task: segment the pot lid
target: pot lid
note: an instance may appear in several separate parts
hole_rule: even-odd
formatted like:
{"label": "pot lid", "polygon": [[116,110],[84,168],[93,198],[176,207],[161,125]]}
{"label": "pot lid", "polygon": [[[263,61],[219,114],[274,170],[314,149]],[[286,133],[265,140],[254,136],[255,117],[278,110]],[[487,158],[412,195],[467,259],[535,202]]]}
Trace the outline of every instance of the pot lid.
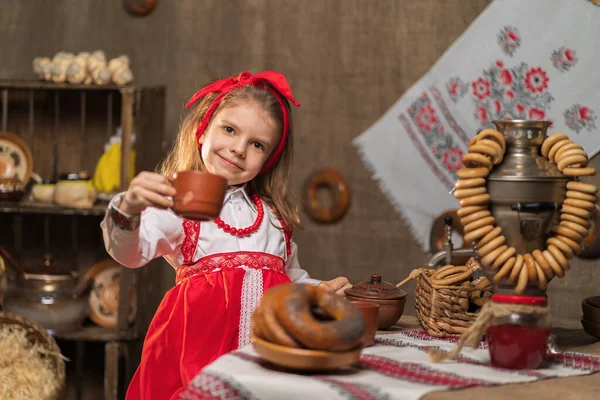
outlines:
{"label": "pot lid", "polygon": [[28,265],[24,268],[27,276],[31,279],[47,279],[41,277],[51,276],[55,276],[55,279],[61,280],[62,279],[72,279],[71,272],[69,266],[55,262],[49,253],[44,254],[42,262]]}
{"label": "pot lid", "polygon": [[361,282],[346,290],[345,294],[353,297],[386,300],[400,299],[407,296],[407,292],[388,282],[382,281],[382,277],[378,274],[372,274],[370,281]]}

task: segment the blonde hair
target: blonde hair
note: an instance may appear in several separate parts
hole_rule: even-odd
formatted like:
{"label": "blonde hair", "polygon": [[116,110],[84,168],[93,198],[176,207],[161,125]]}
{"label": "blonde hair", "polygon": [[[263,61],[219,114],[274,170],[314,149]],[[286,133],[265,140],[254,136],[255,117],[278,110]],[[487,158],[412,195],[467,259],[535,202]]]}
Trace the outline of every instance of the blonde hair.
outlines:
{"label": "blonde hair", "polygon": [[[276,216],[284,221],[286,226],[299,225],[299,218],[295,198],[288,186],[290,182],[293,157],[293,126],[291,109],[287,100],[283,100],[288,113],[289,129],[283,151],[278,162],[268,172],[262,172],[248,183],[248,191],[257,193],[266,204],[275,212]],[[216,92],[207,95],[186,115],[181,124],[173,146],[159,167],[159,172],[166,176],[171,176],[174,172],[189,170],[205,170],[200,151],[196,139],[196,128],[217,96]],[[283,129],[283,113],[279,102],[268,88],[254,85],[247,85],[240,88],[236,88],[226,94],[218,105],[213,116],[223,109],[247,102],[253,102],[261,107],[278,124],[279,129]]]}

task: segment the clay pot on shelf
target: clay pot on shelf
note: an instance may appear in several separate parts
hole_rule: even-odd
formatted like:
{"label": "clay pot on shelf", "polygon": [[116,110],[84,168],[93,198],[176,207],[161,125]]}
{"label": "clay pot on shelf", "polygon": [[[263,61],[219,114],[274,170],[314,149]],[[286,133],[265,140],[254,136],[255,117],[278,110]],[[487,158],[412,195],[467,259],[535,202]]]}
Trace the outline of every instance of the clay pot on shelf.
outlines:
{"label": "clay pot on shelf", "polygon": [[0,178],[0,201],[8,201],[17,202],[21,200],[25,194],[25,186],[18,179],[14,178]]}
{"label": "clay pot on shelf", "polygon": [[358,283],[345,291],[346,297],[351,301],[357,301],[370,302],[379,304],[379,318],[378,329],[388,329],[398,322],[403,313],[407,295],[405,291],[388,282],[382,281],[382,277],[378,274],[371,274],[371,280]]}
{"label": "clay pot on shelf", "polygon": [[195,170],[175,172],[173,184],[177,192],[174,198],[174,204],[173,211],[182,217],[188,219],[202,221],[216,219],[219,215],[222,207],[227,186],[227,181],[223,177]]}

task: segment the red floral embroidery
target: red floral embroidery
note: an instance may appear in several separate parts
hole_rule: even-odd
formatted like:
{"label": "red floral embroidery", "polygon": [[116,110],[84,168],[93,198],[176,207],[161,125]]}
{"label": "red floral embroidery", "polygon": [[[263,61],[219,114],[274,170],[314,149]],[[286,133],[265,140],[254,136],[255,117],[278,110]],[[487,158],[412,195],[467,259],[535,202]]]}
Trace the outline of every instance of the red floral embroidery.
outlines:
{"label": "red floral embroidery", "polygon": [[589,108],[584,106],[579,109],[579,116],[584,120],[591,120],[593,117],[593,112]]}
{"label": "red floral embroidery", "polygon": [[490,95],[490,83],[486,80],[481,77],[479,77],[476,81],[472,83],[473,93],[476,97],[482,100],[486,98]]}
{"label": "red floral embroidery", "polygon": [[550,58],[553,65],[558,71],[563,72],[567,72],[571,68],[577,63],[578,59],[576,55],[576,51],[572,49],[566,48],[563,46],[555,50],[554,50]]}
{"label": "red floral embroidery", "polygon": [[474,117],[483,126],[492,120],[513,119],[545,119],[554,99],[548,89],[549,79],[544,69],[538,67],[532,68],[525,63],[521,63],[515,67],[507,68],[502,61],[498,60],[488,68],[484,70],[482,75],[473,82]]}
{"label": "red floral embroidery", "polygon": [[443,155],[443,162],[447,169],[451,171],[455,171],[459,170],[462,166],[462,160],[463,152],[459,149],[453,146],[451,149],[444,152]]}
{"label": "red floral embroidery", "polygon": [[499,77],[502,84],[510,86],[512,84],[513,80],[510,70],[506,69],[505,69],[503,70],[502,70]]}
{"label": "red floral embroidery", "polygon": [[489,120],[487,110],[485,107],[479,107],[476,111],[476,115],[477,117],[481,122],[483,124],[487,123]]}
{"label": "red floral embroidery", "polygon": [[494,109],[497,115],[498,114],[502,111],[502,103],[500,101],[496,100],[495,100],[493,104],[494,104]]}
{"label": "red floral embroidery", "polygon": [[527,73],[525,77],[525,84],[528,90],[532,92],[532,93],[541,92],[548,88],[549,79],[547,76],[545,71],[540,67],[536,68],[531,68]]}
{"label": "red floral embroidery", "polygon": [[[497,36],[497,42],[500,46],[503,52],[512,57],[516,51],[519,47],[521,43],[521,38],[516,27],[508,26],[504,26]],[[502,67],[502,65],[498,65],[498,67]]]}
{"label": "red floral embroidery", "polygon": [[219,253],[206,256],[194,263],[188,264],[184,264],[178,267],[176,273],[176,283],[179,284],[192,276],[209,274],[219,270],[231,270],[243,266],[254,269],[264,269],[273,271],[279,273],[285,273],[285,263],[282,258],[271,254],[259,252],[251,252],[239,251],[241,252]]}
{"label": "red floral embroidery", "polygon": [[192,262],[194,257],[200,232],[200,222],[188,220],[184,219],[182,223],[183,228],[185,237],[181,247],[181,251],[183,256],[184,262]]}
{"label": "red floral embroidery", "polygon": [[594,113],[593,110],[586,106],[583,106],[579,104],[574,104],[573,106],[563,112],[563,115],[565,119],[565,124],[571,129],[578,133],[584,129],[590,132],[596,128],[595,123],[597,118]]}
{"label": "red floral embroidery", "polygon": [[455,103],[463,97],[468,91],[468,84],[464,82],[458,77],[451,77],[446,84],[446,89],[451,98]]}
{"label": "red floral embroidery", "polygon": [[542,120],[545,118],[545,114],[544,110],[533,107],[529,110],[529,114],[528,115],[530,120]]}
{"label": "red floral embroidery", "polygon": [[416,115],[415,119],[419,128],[426,130],[427,132],[431,131],[432,126],[436,124],[438,121],[436,117],[434,108],[430,104],[426,104],[421,107]]}
{"label": "red floral embroidery", "polygon": [[421,155],[441,182],[451,188],[453,183],[457,179],[454,167],[454,153],[445,154],[451,152],[453,148],[460,149],[460,143],[455,142],[457,137],[463,140],[466,146],[469,140],[464,132],[456,122],[447,107],[440,91],[435,87],[430,87],[432,99],[426,91],[411,103],[409,108],[413,111],[409,115],[414,125],[418,128],[413,130],[413,126],[402,113],[398,116],[409,137]]}
{"label": "red floral embroidery", "polygon": [[293,233],[293,226],[288,226],[286,225],[284,220],[283,219],[279,219],[279,221],[283,230],[286,246],[286,254],[288,258],[291,254],[291,250],[292,251],[291,245]]}

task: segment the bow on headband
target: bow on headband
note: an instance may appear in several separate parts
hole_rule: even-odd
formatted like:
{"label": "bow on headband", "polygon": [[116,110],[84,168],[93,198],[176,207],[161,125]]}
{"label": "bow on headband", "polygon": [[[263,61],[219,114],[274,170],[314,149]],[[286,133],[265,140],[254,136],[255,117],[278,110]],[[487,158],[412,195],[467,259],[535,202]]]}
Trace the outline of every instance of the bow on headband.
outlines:
{"label": "bow on headband", "polygon": [[[296,106],[301,106],[294,98],[288,83],[284,75],[275,71],[266,71],[253,75],[248,71],[240,73],[237,77],[226,78],[210,84],[194,94],[186,105],[186,108],[193,106],[198,100],[211,93],[219,93],[212,103],[199,123],[196,132],[196,143],[205,131],[216,109],[225,95],[234,89],[243,87],[249,85],[264,85],[275,97],[278,101],[282,110],[283,120],[283,128],[282,137],[277,147],[273,152],[263,167],[262,172],[266,172],[274,166],[280,157],[282,153],[286,143],[289,130],[289,118],[287,109],[284,98],[288,99]],[[273,86],[275,90],[268,86],[264,83],[268,83]]]}

